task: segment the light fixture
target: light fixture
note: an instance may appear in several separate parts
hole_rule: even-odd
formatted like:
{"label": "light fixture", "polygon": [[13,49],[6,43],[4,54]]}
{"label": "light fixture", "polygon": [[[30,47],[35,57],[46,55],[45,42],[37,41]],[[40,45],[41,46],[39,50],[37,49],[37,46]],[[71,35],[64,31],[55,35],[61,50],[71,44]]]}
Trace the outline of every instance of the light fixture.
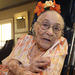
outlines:
{"label": "light fixture", "polygon": [[18,19],[22,19],[24,17],[21,16],[19,17],[16,18]]}
{"label": "light fixture", "polygon": [[16,18],[18,19],[25,19],[25,17],[21,16],[19,17]]}

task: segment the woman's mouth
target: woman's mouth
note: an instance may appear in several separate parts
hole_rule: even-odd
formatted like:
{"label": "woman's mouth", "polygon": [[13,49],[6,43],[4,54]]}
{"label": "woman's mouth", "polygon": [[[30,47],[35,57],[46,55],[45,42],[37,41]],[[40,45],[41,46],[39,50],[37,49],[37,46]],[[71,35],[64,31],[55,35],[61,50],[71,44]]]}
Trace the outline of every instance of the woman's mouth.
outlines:
{"label": "woman's mouth", "polygon": [[49,42],[51,42],[51,40],[47,38],[43,38],[43,40],[45,40]]}

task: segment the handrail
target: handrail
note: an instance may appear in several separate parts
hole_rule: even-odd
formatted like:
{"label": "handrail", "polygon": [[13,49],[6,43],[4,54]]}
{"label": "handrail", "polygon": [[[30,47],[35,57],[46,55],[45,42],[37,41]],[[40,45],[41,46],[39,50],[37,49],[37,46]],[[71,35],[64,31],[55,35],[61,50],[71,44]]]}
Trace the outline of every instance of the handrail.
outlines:
{"label": "handrail", "polygon": [[73,75],[74,68],[75,66],[74,67],[75,59],[75,44],[74,46],[75,42],[75,22],[73,25],[74,31],[72,41],[71,49],[69,58],[68,63],[69,64],[71,58],[72,60],[70,66],[70,68],[69,75]]}
{"label": "handrail", "polygon": [[73,25],[74,30],[73,35],[71,46],[70,53],[68,61],[68,66],[71,58],[71,57],[73,49],[75,36],[75,22]]}

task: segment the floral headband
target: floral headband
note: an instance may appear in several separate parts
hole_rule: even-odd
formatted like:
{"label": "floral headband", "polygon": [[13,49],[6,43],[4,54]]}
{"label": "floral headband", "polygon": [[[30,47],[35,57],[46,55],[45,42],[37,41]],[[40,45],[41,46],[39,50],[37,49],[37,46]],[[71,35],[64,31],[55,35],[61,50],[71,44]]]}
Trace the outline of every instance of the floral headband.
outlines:
{"label": "floral headband", "polygon": [[42,12],[43,12],[48,9],[50,10],[54,10],[58,12],[59,13],[61,13],[60,9],[61,9],[59,4],[56,4],[55,0],[52,2],[51,0],[49,1],[45,1],[47,2],[43,3],[40,1],[38,2],[36,7],[34,11],[35,15],[36,13],[38,17]]}

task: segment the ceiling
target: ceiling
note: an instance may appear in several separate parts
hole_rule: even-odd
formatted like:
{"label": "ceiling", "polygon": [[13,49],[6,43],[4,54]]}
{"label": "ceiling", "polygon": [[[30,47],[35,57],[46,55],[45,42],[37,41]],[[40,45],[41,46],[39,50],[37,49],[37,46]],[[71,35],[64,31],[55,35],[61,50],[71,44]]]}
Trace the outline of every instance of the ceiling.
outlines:
{"label": "ceiling", "polygon": [[35,1],[37,0],[0,0],[0,11],[3,10],[17,6],[27,3],[28,2]]}

